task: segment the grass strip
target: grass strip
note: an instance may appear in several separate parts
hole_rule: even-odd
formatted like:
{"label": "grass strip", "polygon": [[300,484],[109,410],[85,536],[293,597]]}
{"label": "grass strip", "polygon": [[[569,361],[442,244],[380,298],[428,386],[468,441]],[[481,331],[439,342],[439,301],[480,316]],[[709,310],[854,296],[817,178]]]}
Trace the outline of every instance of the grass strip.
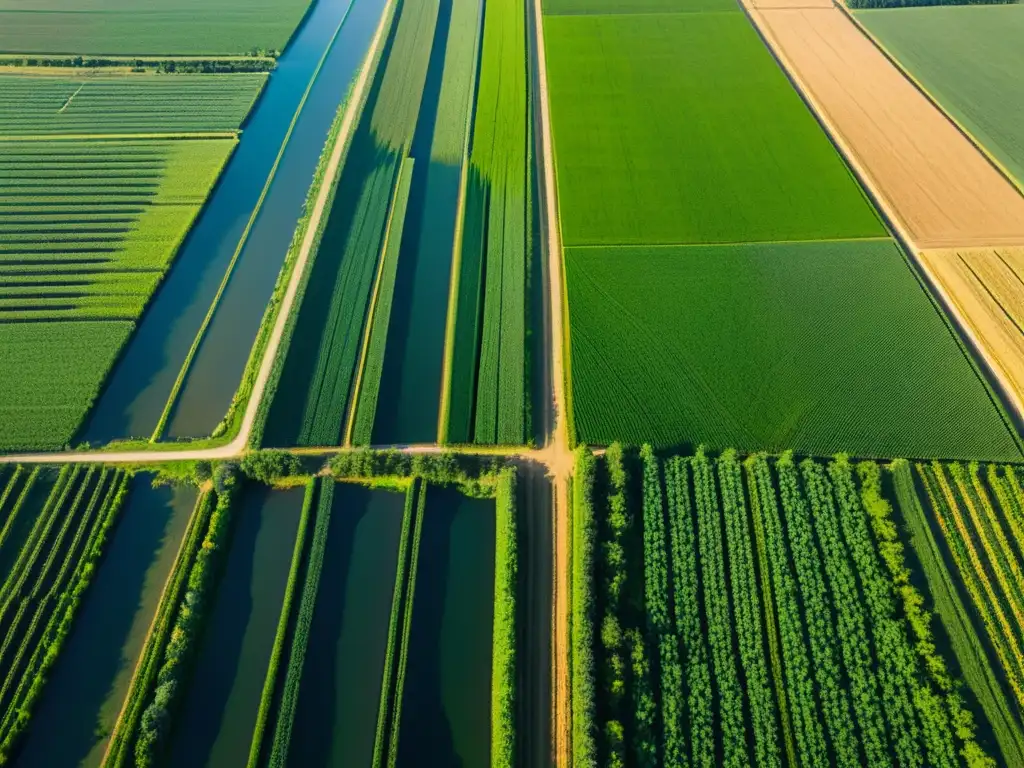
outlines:
{"label": "grass strip", "polygon": [[513,768],[517,763],[517,742],[516,714],[518,702],[517,647],[518,540],[517,476],[514,469],[506,469],[499,477],[496,489],[495,593],[494,598],[491,703],[491,768]]}
{"label": "grass strip", "polygon": [[382,685],[380,698],[372,764],[373,768],[381,768],[384,760],[384,750],[392,709],[392,698],[391,694],[395,669],[395,656],[400,618],[403,613],[402,607],[407,583],[408,564],[410,559],[410,546],[417,492],[421,484],[421,480],[413,480],[407,489],[399,547],[399,555],[395,578]]}
{"label": "grass strip", "polygon": [[393,701],[393,721],[390,729],[389,740],[388,768],[395,768],[398,761],[398,755],[403,698],[408,656],[408,649],[413,619],[414,600],[417,576],[419,549],[424,521],[428,484],[421,480],[416,507],[416,520],[412,543],[401,640]]}
{"label": "grass strip", "polygon": [[38,465],[33,467],[25,483],[12,508],[7,516],[3,526],[0,530],[0,546],[1,548],[8,538],[12,527],[20,512],[40,473],[40,469]]}
{"label": "grass strip", "polygon": [[325,477],[320,484],[315,527],[310,550],[303,591],[294,631],[269,761],[270,768],[282,768],[287,764],[291,737],[298,700],[310,630],[316,605],[316,600],[331,519],[334,490],[334,479]]}
{"label": "grass strip", "polygon": [[304,557],[307,530],[316,492],[316,478],[310,478],[306,484],[302,510],[283,603],[273,648],[265,680],[253,734],[247,767],[254,768],[259,765],[263,747],[265,730],[274,704],[274,696],[277,686],[281,658],[284,652],[292,616],[292,605],[296,592]]}
{"label": "grass strip", "polygon": [[371,321],[367,323],[362,348],[362,353],[353,388],[354,398],[349,417],[345,445],[369,445],[372,439],[372,431],[380,387],[403,233],[413,171],[414,160],[407,156],[401,164],[383,241],[382,255],[368,314]]}
{"label": "grass strip", "polygon": [[17,483],[24,471],[23,465],[18,464],[8,479],[3,492],[0,496],[0,513],[2,513],[10,496],[16,487]]}
{"label": "grass strip", "polygon": [[214,494],[206,491],[198,499],[159,602],[158,608],[148,632],[143,649],[133,675],[124,704],[117,720],[114,725],[103,762],[104,768],[122,768],[131,764],[133,742],[148,695],[154,687],[161,660],[170,635],[192,562],[207,526],[214,504]]}

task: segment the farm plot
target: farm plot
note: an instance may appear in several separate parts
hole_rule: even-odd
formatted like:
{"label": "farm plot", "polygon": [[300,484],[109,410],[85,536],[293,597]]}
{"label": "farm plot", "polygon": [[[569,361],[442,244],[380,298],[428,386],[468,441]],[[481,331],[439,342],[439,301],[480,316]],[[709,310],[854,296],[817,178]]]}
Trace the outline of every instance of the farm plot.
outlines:
{"label": "farm plot", "polygon": [[745,451],[793,449],[821,456],[844,449],[859,455],[1017,459],[1021,450],[988,389],[896,246],[890,241],[870,242],[566,249],[574,433],[579,442],[604,445],[616,440],[738,448]]}
{"label": "farm plot", "polygon": [[75,141],[8,143],[0,159],[0,347],[17,375],[6,375],[0,383],[0,447],[4,449],[57,448],[68,444],[86,414],[108,370],[168,266],[235,145],[234,139],[204,141],[106,142]]}
{"label": "farm plot", "polygon": [[542,11],[544,15],[585,15],[690,13],[713,12],[737,12],[741,10],[737,3],[733,0],[543,0]]}
{"label": "farm plot", "polygon": [[843,140],[916,245],[921,248],[1014,245],[1024,244],[1024,198],[876,47],[839,9],[752,11],[752,15],[804,90],[815,100],[838,136]]}
{"label": "farm plot", "polygon": [[1024,6],[1015,4],[1002,6],[944,7],[921,8],[910,11],[858,11],[857,17],[952,116],[962,125],[1024,185],[1024,93],[1019,76],[1024,69]]}
{"label": "farm plot", "polygon": [[[126,493],[128,477],[124,470],[67,464],[59,470],[40,468],[29,473],[0,533],[2,540],[14,533],[17,546],[4,553],[5,566],[0,587],[0,625],[4,639],[0,646],[0,764],[9,764],[72,628],[85,590],[89,587]],[[51,477],[40,483],[43,473]]]}
{"label": "farm plot", "polygon": [[46,0],[35,2],[28,9],[20,0],[3,0],[0,4],[0,52],[34,53],[135,55],[140,54],[241,54],[259,51],[279,51],[283,49],[310,4],[310,0],[174,0],[157,3],[128,0]]}
{"label": "farm plot", "polygon": [[566,246],[591,245],[714,243],[883,236],[883,225],[839,156],[742,13],[705,13],[625,16],[549,16],[544,19],[562,237]]}
{"label": "farm plot", "polygon": [[990,364],[996,369],[1013,397],[1024,400],[1024,289],[1024,248],[998,248],[994,249],[952,249],[921,252],[920,258],[969,327]]}
{"label": "farm plot", "polygon": [[646,446],[638,457],[614,445],[601,460],[580,449],[574,486],[572,666],[575,762],[580,765],[622,765],[637,753],[656,765],[961,765],[961,754],[980,762],[988,721],[959,695],[946,655],[936,647],[920,593],[911,584],[903,549],[893,541],[892,508],[882,496],[876,464],[852,465],[844,456],[828,462],[756,455],[742,461],[731,449],[714,459],[707,455],[658,457]]}
{"label": "farm plot", "polygon": [[[152,487],[153,475],[141,474],[133,477],[122,516],[112,535],[94,584],[83,600],[81,613],[55,666],[22,746],[16,751],[18,766],[100,766],[113,727],[117,721],[165,586],[175,566],[182,541],[190,535],[190,523],[198,495],[194,486]],[[58,731],[62,738],[52,737]]]}
{"label": "farm plot", "polygon": [[267,74],[186,75],[132,75],[113,76],[63,77],[0,75],[0,136],[34,136],[52,134],[142,134],[196,132],[234,132],[244,120],[267,79]]}
{"label": "farm plot", "polygon": [[447,443],[520,444],[530,429],[526,408],[527,376],[527,276],[532,258],[532,154],[527,77],[526,22],[522,6],[508,0],[491,0],[486,7],[481,54],[480,78],[473,120],[472,144],[464,189],[457,273],[450,313],[450,336],[447,346],[449,380],[442,412],[442,437]]}

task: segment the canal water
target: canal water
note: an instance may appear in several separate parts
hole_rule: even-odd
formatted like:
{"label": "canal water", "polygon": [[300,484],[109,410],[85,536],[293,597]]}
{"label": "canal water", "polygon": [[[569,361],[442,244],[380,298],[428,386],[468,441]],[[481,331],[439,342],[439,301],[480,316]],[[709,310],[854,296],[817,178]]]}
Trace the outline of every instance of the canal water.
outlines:
{"label": "canal water", "polygon": [[119,714],[198,495],[194,487],[151,487],[152,475],[139,474],[132,481],[130,493],[103,558],[100,569],[86,595],[72,632],[44,691],[16,765],[46,768],[69,768],[73,766],[100,766],[110,734]]}
{"label": "canal water", "polygon": [[263,486],[247,485],[236,503],[230,547],[203,632],[194,669],[174,726],[169,765],[194,767],[245,766],[248,755],[283,603],[304,497],[303,488],[275,491]]}
{"label": "canal water", "polygon": [[208,310],[260,196],[300,102],[321,59],[328,53],[294,128],[269,191],[184,385],[167,429],[168,437],[208,436],[224,416],[241,379],[249,353],[300,216],[323,147],[333,119],[366,52],[384,5],[384,0],[318,0],[273,73],[260,100],[245,125],[239,145],[166,278],[125,349],[80,436],[85,442],[100,443],[127,437],[149,437],[156,426],[186,356]]}
{"label": "canal water", "polygon": [[397,563],[405,494],[348,484],[335,486],[326,551],[304,665],[299,698],[287,765],[305,768],[326,768],[330,766],[371,766]]}
{"label": "canal water", "polygon": [[490,764],[491,671],[493,630],[495,527],[495,500],[466,498],[454,489],[432,486],[427,489],[427,503],[420,546],[399,738],[398,768],[413,768],[427,764],[435,768],[487,768]]}

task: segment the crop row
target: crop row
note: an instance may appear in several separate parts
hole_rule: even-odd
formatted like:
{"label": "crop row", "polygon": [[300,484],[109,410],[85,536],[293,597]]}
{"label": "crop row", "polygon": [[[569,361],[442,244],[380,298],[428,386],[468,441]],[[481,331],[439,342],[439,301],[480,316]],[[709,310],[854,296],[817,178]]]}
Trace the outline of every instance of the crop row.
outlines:
{"label": "crop row", "polygon": [[[642,531],[630,514],[635,501],[627,497],[633,455],[613,445],[599,464],[585,452],[578,453],[574,488],[572,622],[574,749],[603,757],[607,764],[738,765],[825,764],[986,766],[992,763],[975,737],[975,722],[933,641],[922,599],[912,585],[873,463],[859,469],[860,487],[845,456],[828,463],[753,455],[744,468],[732,450],[712,460],[701,448],[694,457],[658,458],[648,446],[642,450]],[[642,564],[628,561],[642,552],[643,589],[626,578]],[[597,670],[598,686],[581,687],[576,676]],[[658,671],[660,696],[651,696],[651,670]],[[590,546],[576,532],[594,529],[598,539]],[[604,611],[594,611],[593,583],[603,585],[595,601]],[[593,564],[587,550],[604,555],[601,565]],[[595,498],[607,481],[607,497]],[[629,650],[631,667],[627,669],[623,650]],[[973,492],[983,502],[980,483]],[[577,568],[581,553],[587,570]],[[645,610],[636,614],[638,596]]]}
{"label": "crop row", "polygon": [[64,643],[83,596],[90,583],[108,535],[115,522],[125,494],[128,477],[124,471],[68,465],[62,468],[41,511],[23,504],[36,473],[32,473],[10,515],[14,516],[35,515],[31,530],[0,590],[0,621],[4,635],[0,650],[0,765],[8,763]]}
{"label": "crop row", "polygon": [[523,5],[507,0],[488,2],[483,24],[479,72],[461,232],[459,274],[453,314],[455,327],[450,344],[451,389],[447,431],[450,443],[517,444],[524,442],[528,428],[526,412],[527,277],[531,228],[531,160],[527,74],[526,19]]}

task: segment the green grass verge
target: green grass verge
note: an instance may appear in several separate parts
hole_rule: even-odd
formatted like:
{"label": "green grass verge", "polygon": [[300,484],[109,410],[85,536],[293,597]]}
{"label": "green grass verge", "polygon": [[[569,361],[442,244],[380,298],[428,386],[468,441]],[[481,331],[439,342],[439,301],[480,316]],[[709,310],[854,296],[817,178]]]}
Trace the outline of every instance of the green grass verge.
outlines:
{"label": "green grass verge", "polygon": [[496,488],[496,512],[495,587],[493,625],[491,731],[491,768],[514,768],[517,764],[517,750],[518,666],[517,598],[519,583],[519,535],[516,473],[510,469],[501,473]]}

